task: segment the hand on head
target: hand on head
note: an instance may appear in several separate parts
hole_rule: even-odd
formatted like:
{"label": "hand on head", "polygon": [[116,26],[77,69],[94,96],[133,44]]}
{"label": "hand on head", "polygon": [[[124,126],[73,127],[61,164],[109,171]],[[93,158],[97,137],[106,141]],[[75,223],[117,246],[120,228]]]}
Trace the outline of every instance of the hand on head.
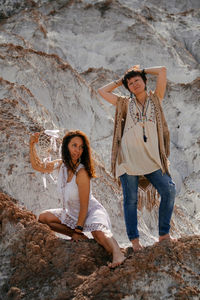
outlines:
{"label": "hand on head", "polygon": [[135,65],[131,67],[125,72],[125,74],[130,72],[133,71],[141,72],[143,70],[140,69],[140,65]]}

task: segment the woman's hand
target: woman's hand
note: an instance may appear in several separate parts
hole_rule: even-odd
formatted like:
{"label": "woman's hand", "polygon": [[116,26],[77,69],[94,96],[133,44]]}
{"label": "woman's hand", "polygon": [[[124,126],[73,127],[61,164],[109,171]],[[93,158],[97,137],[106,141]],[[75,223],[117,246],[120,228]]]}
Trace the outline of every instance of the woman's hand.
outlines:
{"label": "woman's hand", "polygon": [[39,138],[40,134],[41,133],[37,132],[33,134],[30,136],[30,142],[33,143],[38,143]]}
{"label": "woman's hand", "polygon": [[138,72],[142,72],[141,68],[140,70],[140,65],[135,65],[131,67],[125,72],[125,74],[128,73],[132,71]]}
{"label": "woman's hand", "polygon": [[72,236],[72,242],[78,242],[79,241],[88,239],[88,237],[87,237],[83,234],[81,234],[74,232]]}

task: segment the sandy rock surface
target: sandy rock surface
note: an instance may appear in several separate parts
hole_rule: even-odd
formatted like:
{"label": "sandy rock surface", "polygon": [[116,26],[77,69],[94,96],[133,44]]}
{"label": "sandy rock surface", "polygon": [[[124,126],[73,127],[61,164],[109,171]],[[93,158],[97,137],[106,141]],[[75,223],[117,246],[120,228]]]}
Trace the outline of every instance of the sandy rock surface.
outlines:
{"label": "sandy rock surface", "polygon": [[181,238],[174,242],[165,242],[144,248],[141,252],[133,253],[131,248],[126,248],[125,252],[127,259],[122,265],[114,269],[107,268],[107,262],[111,259],[104,249],[93,240],[76,243],[58,238],[47,226],[37,222],[36,216],[22,207],[18,207],[15,200],[1,192],[0,197],[1,246],[0,253],[2,262],[0,267],[1,277],[0,291],[2,299],[47,299],[51,300],[66,299],[163,299],[198,299],[200,291],[200,254],[199,250],[200,244],[200,236],[194,236]]}

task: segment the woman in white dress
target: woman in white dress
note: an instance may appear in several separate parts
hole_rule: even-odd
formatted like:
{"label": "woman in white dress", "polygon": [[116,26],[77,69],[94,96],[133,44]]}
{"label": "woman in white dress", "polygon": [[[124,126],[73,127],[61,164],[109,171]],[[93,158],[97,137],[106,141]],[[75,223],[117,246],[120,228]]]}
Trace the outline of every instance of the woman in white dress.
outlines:
{"label": "woman in white dress", "polygon": [[92,196],[90,185],[90,179],[96,176],[91,156],[91,151],[89,141],[86,135],[80,130],[68,132],[64,137],[62,143],[62,160],[60,159],[45,163],[41,162],[36,152],[34,144],[38,142],[40,133],[36,133],[30,137],[30,160],[33,168],[38,171],[45,173],[50,173],[56,169],[59,169],[58,182],[58,189],[61,195],[63,202],[63,208],[51,209],[42,212],[39,216],[39,222],[46,224],[53,230],[59,233],[64,234],[72,238],[72,240],[76,242],[87,239],[83,232],[91,232],[95,240],[105,248],[113,257],[112,263],[109,264],[110,267],[115,267],[121,264],[125,258],[111,232],[111,226],[109,217],[105,208]]}

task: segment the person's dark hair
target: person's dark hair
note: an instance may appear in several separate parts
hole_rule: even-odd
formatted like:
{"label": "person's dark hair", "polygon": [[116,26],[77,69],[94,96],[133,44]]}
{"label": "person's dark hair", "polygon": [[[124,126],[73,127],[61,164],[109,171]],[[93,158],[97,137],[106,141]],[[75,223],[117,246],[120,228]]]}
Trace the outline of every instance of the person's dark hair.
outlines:
{"label": "person's dark hair", "polygon": [[129,90],[128,85],[128,80],[134,77],[139,76],[142,78],[145,84],[145,91],[146,89],[146,84],[147,80],[146,75],[144,69],[142,72],[138,71],[130,70],[132,71],[130,71],[126,73],[125,74],[122,80],[122,82],[124,86],[127,90]]}
{"label": "person's dark hair", "polygon": [[81,156],[81,163],[84,165],[87,172],[90,178],[96,177],[95,172],[93,161],[91,155],[91,149],[89,140],[87,136],[83,132],[79,130],[74,130],[76,131],[71,131],[67,132],[65,136],[63,138],[61,151],[62,153],[62,160],[66,167],[70,169],[75,173],[76,171],[76,167],[73,163],[71,159],[71,156],[68,147],[68,145],[72,138],[76,137],[80,137],[82,139],[83,143],[83,152]]}

